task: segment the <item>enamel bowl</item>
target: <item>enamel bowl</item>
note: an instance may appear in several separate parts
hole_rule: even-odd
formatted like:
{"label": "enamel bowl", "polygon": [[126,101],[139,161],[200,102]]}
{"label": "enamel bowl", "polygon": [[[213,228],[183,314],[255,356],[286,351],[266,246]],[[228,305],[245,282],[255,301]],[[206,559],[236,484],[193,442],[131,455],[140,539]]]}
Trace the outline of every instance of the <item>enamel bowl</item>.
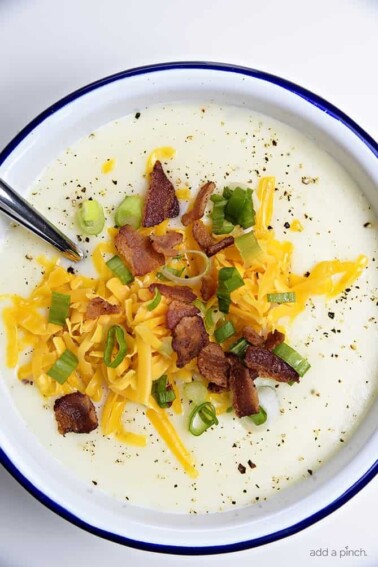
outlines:
{"label": "enamel bowl", "polygon": [[[0,383],[0,461],[27,490],[48,507],[74,524],[95,534],[120,543],[145,550],[181,554],[204,554],[234,551],[268,543],[298,532],[329,514],[346,502],[373,478],[378,469],[376,458],[378,446],[376,427],[377,403],[368,413],[348,443],[314,475],[259,505],[208,515],[181,515],[139,508],[116,500],[100,492],[91,492],[85,484],[71,477],[29,431],[18,413],[4,384]],[[0,154],[0,176],[16,189],[29,187],[42,169],[70,144],[116,118],[153,104],[175,101],[210,101],[247,107],[282,121],[303,132],[332,155],[364,190],[371,203],[378,209],[378,195],[377,144],[358,125],[332,105],[308,91],[283,79],[256,70],[220,64],[187,62],[162,64],[134,69],[100,80],[73,93],[49,108],[29,124]],[[7,221],[0,224],[0,237],[5,233]]]}

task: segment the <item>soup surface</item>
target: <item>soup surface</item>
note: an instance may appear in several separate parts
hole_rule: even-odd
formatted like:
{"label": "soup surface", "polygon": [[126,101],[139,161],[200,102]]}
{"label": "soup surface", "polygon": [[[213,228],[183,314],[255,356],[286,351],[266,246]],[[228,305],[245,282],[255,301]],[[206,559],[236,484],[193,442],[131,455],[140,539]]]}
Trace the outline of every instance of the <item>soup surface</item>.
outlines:
{"label": "soup surface", "polygon": [[[227,412],[219,416],[219,424],[197,438],[189,433],[184,400],[184,414],[171,417],[186,447],[194,454],[199,476],[194,479],[187,475],[144,416],[142,406],[128,405],[123,419],[128,430],[146,434],[149,442],[145,448],[129,446],[102,434],[100,428],[87,435],[60,435],[57,430],[51,399],[44,399],[37,389],[18,380],[14,370],[3,369],[3,374],[15,403],[28,426],[56,459],[92,488],[137,505],[187,513],[208,513],[261,502],[292,484],[312,475],[346,443],[373,401],[377,380],[377,300],[378,278],[376,220],[369,204],[351,178],[328,154],[299,132],[275,120],[242,108],[180,104],[150,107],[106,125],[70,147],[43,171],[31,189],[30,198],[34,206],[68,234],[79,234],[75,217],[80,202],[91,197],[102,202],[109,227],[113,225],[114,211],[126,194],[144,194],[147,182],[144,176],[147,158],[154,148],[169,146],[177,151],[172,159],[162,160],[164,168],[177,189],[188,187],[193,196],[204,181],[213,180],[220,191],[227,185],[239,182],[256,190],[260,176],[276,176],[276,188],[272,224],[278,238],[294,242],[294,272],[304,274],[321,260],[353,260],[362,253],[368,257],[368,266],[356,283],[338,298],[328,302],[315,296],[291,326],[285,323],[288,342],[311,362],[311,370],[295,386],[275,382],[281,412],[272,422],[258,427]],[[0,264],[7,267],[2,274],[0,292],[28,295],[41,278],[41,266],[36,261],[37,255],[53,256],[52,250],[19,227],[10,227],[0,251]],[[84,274],[95,275],[90,257],[94,246],[107,237],[105,230],[100,236],[80,239],[87,259],[74,268]],[[292,230],[294,220],[299,221],[303,231]],[[180,200],[181,212],[185,210],[188,201]],[[2,329],[1,348],[5,349],[5,337]],[[68,264],[63,258],[60,263],[67,268]]]}

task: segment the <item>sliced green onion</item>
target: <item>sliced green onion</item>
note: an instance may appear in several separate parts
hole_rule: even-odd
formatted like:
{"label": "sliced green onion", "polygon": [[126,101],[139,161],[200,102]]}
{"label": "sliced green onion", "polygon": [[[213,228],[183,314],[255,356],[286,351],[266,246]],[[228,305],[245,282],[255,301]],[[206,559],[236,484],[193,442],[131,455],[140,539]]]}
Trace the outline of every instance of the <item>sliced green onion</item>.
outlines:
{"label": "sliced green onion", "polygon": [[247,349],[250,345],[250,343],[243,337],[241,337],[234,343],[230,346],[229,351],[230,352],[241,358],[244,358]]}
{"label": "sliced green onion", "polygon": [[232,267],[226,267],[220,269],[218,273],[218,285],[221,285],[227,292],[231,292],[235,290],[244,285],[244,282],[239,273],[237,269]]}
{"label": "sliced green onion", "polygon": [[129,225],[136,229],[141,226],[142,216],[143,202],[141,196],[127,196],[122,202],[116,210],[115,215],[115,222],[116,226],[120,227],[125,225]]}
{"label": "sliced green onion", "polygon": [[160,303],[161,299],[161,295],[158,288],[156,286],[153,299],[146,306],[149,311],[153,311]]}
{"label": "sliced green onion", "polygon": [[255,223],[255,213],[253,205],[252,196],[252,189],[246,189],[246,200],[244,204],[243,210],[241,211],[238,219],[238,223],[242,228],[246,229],[252,227]]}
{"label": "sliced green onion", "polygon": [[311,366],[308,361],[304,358],[296,351],[290,346],[283,342],[273,349],[274,353],[288,364],[302,377],[308,371]]}
{"label": "sliced green onion", "polygon": [[68,295],[53,291],[52,293],[49,314],[48,322],[58,325],[63,326],[65,325],[65,322],[69,315],[70,301],[71,300],[70,295]]}
{"label": "sliced green onion", "polygon": [[232,322],[231,321],[227,321],[224,325],[215,330],[214,335],[215,338],[218,343],[222,343],[223,342],[235,334],[236,331],[234,326]]}
{"label": "sliced green onion", "polygon": [[206,311],[206,307],[204,303],[199,299],[197,299],[193,301],[193,305],[199,310],[202,315],[205,315]]}
{"label": "sliced green onion", "polygon": [[225,187],[223,191],[223,198],[227,200],[230,199],[231,196],[233,191],[231,188],[227,187]]}
{"label": "sliced green onion", "polygon": [[192,381],[192,382],[184,384],[184,394],[186,398],[196,404],[200,404],[204,402],[208,396],[208,392],[206,386],[202,382],[196,381]]}
{"label": "sliced green onion", "polygon": [[244,282],[236,268],[221,268],[218,273],[218,285],[216,295],[217,293],[219,309],[224,313],[228,313],[231,300],[230,293],[235,290],[244,285]]}
{"label": "sliced green onion", "polygon": [[252,231],[235,238],[234,242],[243,260],[245,267],[247,268],[251,266],[256,258],[261,253],[261,249]]}
{"label": "sliced green onion", "polygon": [[166,408],[170,407],[176,396],[172,388],[168,382],[168,378],[167,375],[163,375],[158,379],[153,381],[152,388],[151,392],[158,405],[162,408]]}
{"label": "sliced green onion", "polygon": [[[121,363],[125,357],[127,353],[127,345],[125,337],[125,332],[123,328],[118,325],[114,325],[109,328],[105,344],[104,358],[104,362],[107,367],[114,368],[118,367]],[[116,355],[113,360],[111,359],[113,351],[116,345],[117,342],[118,351]]]}
{"label": "sliced green onion", "polygon": [[126,285],[130,283],[134,280],[134,277],[130,271],[125,265],[122,261],[120,257],[116,255],[106,262],[106,264],[111,271],[119,278],[122,284]]}
{"label": "sliced green onion", "polygon": [[189,420],[189,430],[193,435],[198,436],[205,432],[209,428],[214,425],[218,425],[218,421],[215,408],[210,402],[204,402],[193,409],[190,415]]}
{"label": "sliced green onion", "polygon": [[213,201],[213,209],[211,214],[212,222],[212,232],[217,235],[222,234],[227,234],[231,232],[234,228],[233,224],[225,219],[225,209],[227,204],[227,200],[218,195],[213,195],[209,198]]}
{"label": "sliced green onion", "polygon": [[296,293],[294,292],[285,292],[281,293],[273,293],[267,294],[267,299],[269,302],[276,303],[291,303],[296,302]]}
{"label": "sliced green onion", "polygon": [[78,365],[78,359],[74,353],[67,349],[62,354],[56,361],[51,368],[47,371],[47,375],[49,376],[61,384],[64,384],[69,377],[71,375]]}
{"label": "sliced green onion", "polygon": [[[177,269],[169,266],[165,266],[164,269],[165,272],[168,272],[176,277],[181,277],[185,269],[186,268]],[[157,273],[156,276],[160,281],[169,281],[169,278],[164,274],[162,269],[162,271]]]}
{"label": "sliced green onion", "polygon": [[261,425],[265,423],[267,419],[267,414],[264,408],[260,405],[259,407],[259,411],[257,414],[253,414],[248,417],[253,421],[253,422],[256,426]]}
{"label": "sliced green onion", "polygon": [[238,220],[245,205],[247,197],[246,191],[240,188],[241,187],[236,187],[231,193],[226,205],[225,210],[225,216],[226,220],[230,221],[234,225],[240,224]]}
{"label": "sliced green onion", "polygon": [[82,202],[81,206],[78,211],[78,221],[81,228],[84,233],[90,235],[96,235],[100,233],[103,229],[105,224],[105,218],[103,209],[101,205],[98,201],[90,199]]}
{"label": "sliced green onion", "polygon": [[204,321],[206,330],[210,335],[213,334],[216,326],[220,321],[224,320],[224,314],[218,309],[214,307],[210,307],[206,312],[204,317]]}
{"label": "sliced green onion", "polygon": [[218,304],[219,310],[223,313],[227,314],[229,311],[231,300],[230,294],[223,294],[218,293],[217,295],[218,299]]}
{"label": "sliced green onion", "polygon": [[159,349],[159,353],[168,358],[173,354],[172,342],[172,338],[171,336],[169,337],[165,337],[161,339],[161,343],[162,343]]}
{"label": "sliced green onion", "polygon": [[198,256],[202,259],[204,264],[203,268],[199,274],[195,276],[186,278],[175,275],[172,271],[168,266],[163,266],[160,273],[169,280],[180,285],[194,285],[198,283],[202,280],[203,276],[207,273],[210,267],[210,260],[204,252],[197,250],[185,250],[180,254],[180,258],[184,257],[190,254],[194,256]]}

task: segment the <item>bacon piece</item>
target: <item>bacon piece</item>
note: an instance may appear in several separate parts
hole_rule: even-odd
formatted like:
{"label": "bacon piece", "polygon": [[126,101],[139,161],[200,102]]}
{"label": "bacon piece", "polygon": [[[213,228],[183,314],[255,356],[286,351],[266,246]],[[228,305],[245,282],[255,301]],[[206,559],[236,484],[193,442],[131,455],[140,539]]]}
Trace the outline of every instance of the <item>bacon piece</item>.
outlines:
{"label": "bacon piece", "polygon": [[283,360],[270,351],[265,348],[254,346],[249,346],[246,352],[245,361],[248,368],[257,372],[261,376],[271,378],[281,382],[299,381],[299,376],[297,372]]}
{"label": "bacon piece", "polygon": [[273,350],[280,344],[285,341],[285,335],[279,331],[275,330],[274,332],[269,332],[265,341],[264,346],[267,350]]}
{"label": "bacon piece", "polygon": [[200,291],[201,295],[204,300],[204,301],[208,301],[214,295],[215,295],[217,287],[217,281],[212,277],[208,275],[204,275],[201,281],[201,287]]}
{"label": "bacon piece", "polygon": [[156,235],[150,235],[150,240],[153,248],[157,253],[162,254],[166,257],[171,257],[176,256],[179,252],[174,248],[183,241],[183,235],[178,232],[170,231],[163,235],[160,236]]}
{"label": "bacon piece", "polygon": [[168,329],[173,330],[175,327],[183,317],[188,317],[197,315],[199,313],[199,309],[193,305],[188,303],[184,303],[178,300],[174,300],[169,304],[166,316],[166,321]]}
{"label": "bacon piece", "polygon": [[209,341],[209,339],[205,329],[203,321],[199,316],[195,315],[196,316],[183,317],[174,328],[173,335],[172,348],[177,354],[177,360],[176,364],[180,369],[184,366],[199,354],[203,347],[207,345]]}
{"label": "bacon piece", "polygon": [[154,250],[148,236],[142,235],[129,225],[123,225],[115,238],[115,245],[118,252],[121,257],[130,268],[133,274],[137,276],[142,276],[155,270],[165,263],[165,257]]}
{"label": "bacon piece", "polygon": [[234,244],[234,237],[230,236],[224,238],[218,241],[209,233],[206,227],[202,221],[198,220],[193,223],[192,230],[193,236],[199,245],[202,250],[205,251],[206,255],[210,257],[214,255],[223,249]]}
{"label": "bacon piece", "polygon": [[239,418],[258,413],[259,411],[259,403],[257,390],[248,370],[235,355],[229,355],[228,359],[230,363],[230,380],[229,378],[230,387],[233,397],[233,406],[236,414]]}
{"label": "bacon piece", "polygon": [[245,326],[243,330],[243,336],[251,345],[256,346],[261,346],[264,344],[264,340],[252,327],[248,326]]}
{"label": "bacon piece", "polygon": [[79,433],[88,433],[97,428],[98,424],[98,420],[94,406],[90,398],[86,395],[79,392],[75,392],[66,395],[56,400],[54,404],[54,410],[59,432],[63,435],[70,432]]}
{"label": "bacon piece", "polygon": [[190,303],[194,301],[197,297],[193,292],[188,286],[171,286],[159,283],[154,283],[149,286],[149,290],[154,294],[156,287],[161,294],[170,299],[180,301],[186,303]]}
{"label": "bacon piece", "polygon": [[187,226],[194,221],[199,219],[203,216],[210,197],[215,188],[215,184],[212,182],[206,182],[200,189],[194,201],[193,208],[182,216],[182,225]]}
{"label": "bacon piece", "polygon": [[149,227],[154,226],[159,224],[168,218],[173,218],[179,215],[179,204],[174,187],[165,174],[160,161],[156,161],[150,177],[150,185],[147,193],[143,215],[143,227]]}
{"label": "bacon piece", "polygon": [[199,354],[197,363],[200,372],[210,383],[214,383],[222,390],[228,389],[228,384],[229,362],[222,348],[217,343],[210,342],[207,346],[203,348]]}
{"label": "bacon piece", "polygon": [[115,314],[120,312],[119,306],[110,303],[100,297],[95,297],[89,301],[86,311],[85,315],[85,319],[95,319],[104,314]]}

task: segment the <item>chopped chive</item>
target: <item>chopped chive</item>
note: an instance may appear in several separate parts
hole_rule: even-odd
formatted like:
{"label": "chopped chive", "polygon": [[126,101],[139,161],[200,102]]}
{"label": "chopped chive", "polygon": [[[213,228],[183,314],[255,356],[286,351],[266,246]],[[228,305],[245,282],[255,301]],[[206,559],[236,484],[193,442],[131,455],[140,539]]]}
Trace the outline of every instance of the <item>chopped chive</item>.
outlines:
{"label": "chopped chive", "polygon": [[173,390],[171,385],[169,384],[167,375],[163,375],[158,379],[153,381],[152,386],[152,390],[151,392],[158,405],[162,408],[166,408],[170,407],[172,403],[176,398],[176,396]]}
{"label": "chopped chive", "polygon": [[[119,366],[125,357],[127,353],[127,345],[125,337],[125,331],[120,325],[114,325],[109,328],[105,344],[104,357],[104,362],[107,367],[111,368],[115,368]],[[113,350],[117,345],[118,351],[113,360],[112,359]]]}
{"label": "chopped chive", "polygon": [[224,315],[219,309],[212,307],[206,311],[204,318],[204,321],[206,330],[209,334],[213,334],[216,326],[218,322],[224,319]]}
{"label": "chopped chive", "polygon": [[74,353],[67,349],[62,354],[56,361],[51,368],[47,371],[47,375],[49,376],[61,384],[64,384],[69,377],[71,375],[78,365],[78,359]]}
{"label": "chopped chive", "polygon": [[254,260],[258,257],[261,252],[261,249],[252,231],[235,238],[235,244],[243,260],[245,267],[250,267]]}
{"label": "chopped chive", "polygon": [[[184,267],[180,269],[173,268],[169,266],[164,266],[164,270],[172,274],[177,277],[181,277],[185,269]],[[162,272],[157,272],[156,277],[161,281],[169,281],[169,277],[168,279]]]}
{"label": "chopped chive", "polygon": [[239,218],[245,206],[247,196],[246,191],[239,187],[236,187],[231,193],[226,205],[225,210],[225,216],[226,220],[230,221],[234,225],[240,224]]}
{"label": "chopped chive", "polygon": [[257,414],[253,414],[248,417],[253,421],[253,422],[256,426],[261,425],[266,422],[267,418],[267,414],[264,408],[260,405],[259,407],[259,411]]}
{"label": "chopped chive", "polygon": [[68,295],[53,291],[51,298],[51,302],[49,312],[48,322],[51,323],[62,326],[64,326],[66,321],[69,315],[70,301],[71,300],[70,295]]}
{"label": "chopped chive", "polygon": [[212,426],[214,425],[218,425],[218,421],[215,408],[210,402],[204,402],[194,408],[190,415],[189,420],[189,429],[190,433],[195,436],[199,436]]}
{"label": "chopped chive", "polygon": [[126,285],[132,282],[135,279],[130,271],[125,265],[119,256],[116,255],[106,262],[106,264],[111,271],[119,278],[122,284]]}
{"label": "chopped chive", "polygon": [[135,195],[125,197],[125,198],[116,210],[115,215],[115,222],[116,226],[120,227],[125,225],[129,225],[136,229],[140,227],[142,219],[143,202],[141,197],[136,195]]}
{"label": "chopped chive", "polygon": [[304,358],[296,351],[291,347],[283,342],[273,349],[273,353],[286,362],[290,366],[302,377],[308,371],[311,366],[308,361]]}
{"label": "chopped chive", "polygon": [[213,209],[211,214],[212,222],[212,232],[217,235],[222,234],[226,234],[230,233],[234,229],[234,225],[230,222],[225,219],[225,209],[227,204],[227,200],[218,195],[212,195],[211,198],[213,202]]}
{"label": "chopped chive", "polygon": [[235,290],[244,285],[244,282],[236,268],[221,268],[218,273],[218,285],[216,295],[217,293],[219,309],[224,313],[228,313],[231,300],[231,292]]}
{"label": "chopped chive", "polygon": [[267,299],[269,302],[276,303],[291,303],[296,302],[296,293],[294,292],[285,292],[281,293],[271,293],[267,294]]}
{"label": "chopped chive", "polygon": [[78,210],[78,221],[81,228],[84,233],[90,235],[96,235],[100,233],[103,229],[105,224],[105,218],[103,209],[101,205],[98,201],[91,199],[82,202],[81,206]]}
{"label": "chopped chive", "polygon": [[202,315],[205,315],[206,311],[206,307],[204,303],[199,299],[197,299],[193,301],[193,305],[200,311]]}
{"label": "chopped chive", "polygon": [[247,349],[250,345],[250,343],[243,337],[241,337],[234,343],[230,346],[229,351],[230,352],[241,358],[244,358]]}
{"label": "chopped chive", "polygon": [[218,343],[222,343],[223,342],[235,334],[236,331],[234,326],[232,322],[231,321],[227,321],[224,325],[215,330],[214,335],[215,338]]}
{"label": "chopped chive", "polygon": [[161,299],[161,295],[158,288],[156,286],[153,299],[147,304],[147,308],[149,311],[153,311],[160,303]]}

